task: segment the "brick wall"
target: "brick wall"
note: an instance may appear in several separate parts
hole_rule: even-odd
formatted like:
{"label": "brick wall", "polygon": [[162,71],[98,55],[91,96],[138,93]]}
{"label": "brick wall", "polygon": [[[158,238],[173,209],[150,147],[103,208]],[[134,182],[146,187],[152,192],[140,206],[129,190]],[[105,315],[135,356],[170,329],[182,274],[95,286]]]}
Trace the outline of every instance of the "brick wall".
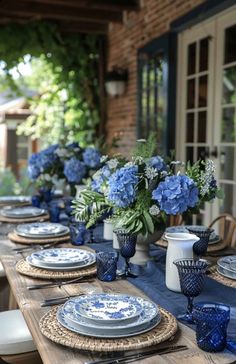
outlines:
{"label": "brick wall", "polygon": [[107,133],[108,141],[111,142],[112,138],[116,136],[120,136],[119,151],[127,155],[134,145],[136,139],[137,85],[136,73],[137,71],[137,50],[142,47],[150,41],[160,36],[168,31],[172,21],[180,17],[205,0],[140,0],[141,8],[139,12],[125,12],[123,24],[110,24],[108,39],[108,67],[109,71],[114,65],[128,69],[129,75],[128,86],[125,95],[115,98],[108,96],[108,110]]}

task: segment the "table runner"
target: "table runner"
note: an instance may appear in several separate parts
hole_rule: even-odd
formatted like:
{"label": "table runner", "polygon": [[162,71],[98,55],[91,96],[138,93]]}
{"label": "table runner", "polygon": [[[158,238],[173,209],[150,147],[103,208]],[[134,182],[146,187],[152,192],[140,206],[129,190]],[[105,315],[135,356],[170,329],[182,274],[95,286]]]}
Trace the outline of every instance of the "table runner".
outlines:
{"label": "table runner", "polygon": [[[150,247],[150,253],[152,256],[153,260],[148,261],[146,266],[142,266],[132,265],[132,269],[139,275],[137,278],[128,278],[129,281],[138,288],[142,290],[149,298],[176,316],[179,314],[184,312],[187,306],[187,299],[183,294],[170,291],[165,284],[165,268],[166,250],[151,244]],[[236,289],[225,286],[206,276],[206,280],[203,292],[199,296],[195,298],[194,302],[211,301],[224,303],[231,305],[231,318],[228,330],[229,338],[236,340]],[[103,241],[96,244],[89,244],[90,247],[97,251],[101,250],[104,251],[108,251],[112,249],[112,241]],[[96,228],[94,235],[102,240],[102,224]],[[119,263],[120,267],[123,263],[123,258],[120,256]],[[188,327],[194,328],[193,324]]]}

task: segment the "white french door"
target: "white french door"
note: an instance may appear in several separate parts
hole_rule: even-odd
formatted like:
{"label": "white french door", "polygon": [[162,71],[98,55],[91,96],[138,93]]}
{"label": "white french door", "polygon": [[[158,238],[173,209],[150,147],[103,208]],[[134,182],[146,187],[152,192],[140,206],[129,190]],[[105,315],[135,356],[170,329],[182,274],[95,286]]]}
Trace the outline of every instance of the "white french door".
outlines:
{"label": "white french door", "polygon": [[223,200],[217,201],[213,204],[206,203],[202,207],[200,216],[194,218],[196,223],[209,224],[219,213],[228,212],[236,217],[236,7],[231,7],[228,11],[220,14],[208,21],[203,22],[179,34],[178,75],[178,90],[177,131],[176,138],[177,155],[179,159],[193,162],[200,158],[205,159],[210,158],[215,161],[217,168],[217,178],[224,192],[225,196]]}

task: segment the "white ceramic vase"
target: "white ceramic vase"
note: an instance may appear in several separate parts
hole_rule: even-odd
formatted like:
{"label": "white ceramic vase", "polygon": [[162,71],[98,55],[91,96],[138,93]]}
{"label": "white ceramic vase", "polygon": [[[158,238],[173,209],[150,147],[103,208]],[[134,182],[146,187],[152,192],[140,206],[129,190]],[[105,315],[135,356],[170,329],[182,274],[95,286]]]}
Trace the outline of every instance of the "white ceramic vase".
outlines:
{"label": "white ceramic vase", "polygon": [[189,259],[193,258],[193,244],[200,239],[195,235],[187,233],[169,233],[164,235],[168,241],[168,245],[166,257],[166,274],[165,279],[167,288],[173,291],[177,292],[181,292],[179,277],[177,267],[172,262],[178,259]]}
{"label": "white ceramic vase", "polygon": [[113,238],[113,223],[109,220],[104,219],[106,220],[103,221],[104,223],[103,238],[106,240],[112,240]]}
{"label": "white ceramic vase", "polygon": [[77,185],[75,186],[76,190],[76,193],[75,198],[79,198],[80,192],[84,190],[86,187],[85,185],[81,184],[82,185]]}
{"label": "white ceramic vase", "polygon": [[113,249],[118,250],[120,249],[119,244],[116,233],[113,232]]}
{"label": "white ceramic vase", "polygon": [[164,230],[158,230],[151,234],[146,237],[141,234],[139,234],[137,238],[136,251],[135,255],[130,259],[131,263],[139,265],[144,265],[148,262],[147,261],[151,259],[151,257],[149,253],[149,245],[159,240],[163,234]]}

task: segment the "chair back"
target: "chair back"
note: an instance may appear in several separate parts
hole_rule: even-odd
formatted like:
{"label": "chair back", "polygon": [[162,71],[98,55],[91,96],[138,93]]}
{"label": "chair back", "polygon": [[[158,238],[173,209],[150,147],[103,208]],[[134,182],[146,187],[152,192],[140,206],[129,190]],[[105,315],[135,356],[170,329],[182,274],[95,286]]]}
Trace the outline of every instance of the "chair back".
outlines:
{"label": "chair back", "polygon": [[236,247],[236,219],[231,215],[227,213],[225,213],[220,215],[215,219],[213,220],[209,226],[210,227],[214,227],[222,238],[223,238],[227,245],[227,246],[232,247]]}

